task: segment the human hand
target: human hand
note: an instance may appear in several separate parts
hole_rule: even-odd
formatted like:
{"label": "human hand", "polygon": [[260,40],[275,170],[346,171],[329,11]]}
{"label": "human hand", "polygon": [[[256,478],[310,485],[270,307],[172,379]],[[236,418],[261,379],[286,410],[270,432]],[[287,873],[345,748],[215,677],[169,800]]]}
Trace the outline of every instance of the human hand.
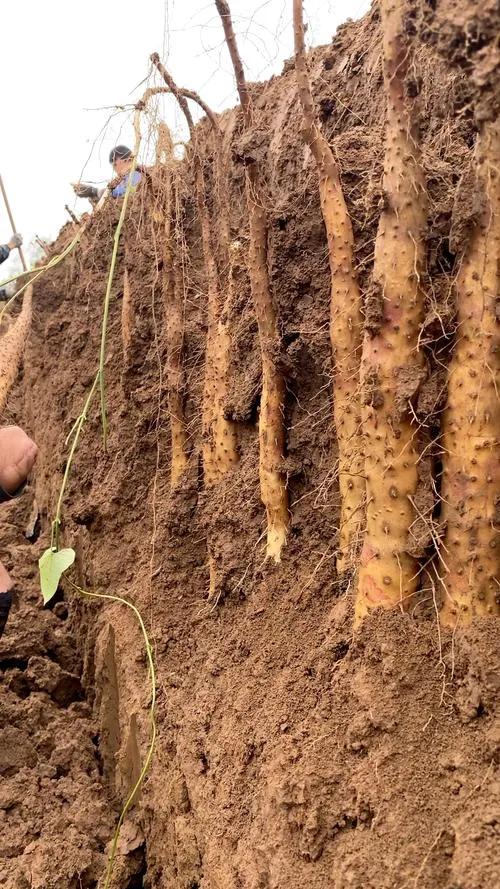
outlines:
{"label": "human hand", "polygon": [[8,243],[9,248],[12,249],[20,247],[22,245],[23,241],[22,235],[18,233],[15,233],[12,237]]}
{"label": "human hand", "polygon": [[81,198],[95,198],[97,195],[97,190],[94,186],[79,182],[75,183],[72,183],[73,191],[74,189],[76,195]]}
{"label": "human hand", "polygon": [[4,593],[12,589],[13,585],[13,582],[9,574],[1,562],[0,563],[0,593]]}
{"label": "human hand", "polygon": [[0,487],[8,494],[13,495],[26,480],[35,462],[38,452],[37,446],[21,428],[16,426],[7,426],[0,429]]}

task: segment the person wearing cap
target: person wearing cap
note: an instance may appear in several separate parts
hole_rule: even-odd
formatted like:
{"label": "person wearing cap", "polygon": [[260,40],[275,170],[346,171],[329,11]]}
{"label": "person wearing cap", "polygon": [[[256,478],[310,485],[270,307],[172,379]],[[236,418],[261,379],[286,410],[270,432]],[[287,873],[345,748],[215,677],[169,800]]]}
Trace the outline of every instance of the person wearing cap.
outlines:
{"label": "person wearing cap", "polygon": [[[111,195],[115,198],[123,197],[127,189],[130,176],[132,176],[131,187],[134,191],[141,179],[141,172],[136,169],[131,173],[133,165],[133,156],[131,150],[127,147],[123,145],[119,145],[111,150],[109,157],[109,161],[112,165],[117,178],[112,182]],[[78,197],[87,198],[93,203],[97,202],[104,192],[104,189],[97,189],[95,186],[80,183],[73,183],[73,188]]]}
{"label": "person wearing cap", "polygon": [[16,232],[9,241],[4,245],[0,245],[0,264],[7,260],[12,250],[21,246],[23,242],[23,239],[21,235]]}
{"label": "person wearing cap", "polygon": [[[37,458],[38,450],[34,442],[19,426],[6,426],[0,429],[0,502],[10,500],[21,492]],[[11,606],[14,583],[8,572],[0,561],[0,638],[2,635],[7,621]]]}

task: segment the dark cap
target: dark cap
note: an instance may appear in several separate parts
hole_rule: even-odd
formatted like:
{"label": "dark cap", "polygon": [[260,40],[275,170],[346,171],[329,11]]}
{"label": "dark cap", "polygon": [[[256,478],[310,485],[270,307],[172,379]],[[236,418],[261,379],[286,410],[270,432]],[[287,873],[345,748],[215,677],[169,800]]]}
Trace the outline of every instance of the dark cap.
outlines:
{"label": "dark cap", "polygon": [[109,157],[109,161],[112,165],[116,159],[121,159],[125,160],[131,158],[132,154],[131,150],[127,147],[123,145],[119,145],[111,150]]}

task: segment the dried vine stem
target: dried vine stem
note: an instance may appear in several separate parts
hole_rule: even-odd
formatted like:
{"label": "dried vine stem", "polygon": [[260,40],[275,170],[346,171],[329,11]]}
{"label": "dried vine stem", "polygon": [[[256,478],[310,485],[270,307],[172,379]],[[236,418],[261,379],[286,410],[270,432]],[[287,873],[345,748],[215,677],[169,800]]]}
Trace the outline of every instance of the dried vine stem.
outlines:
{"label": "dried vine stem", "polygon": [[362,453],[359,379],[362,332],[361,296],[355,272],[353,228],[343,193],[337,161],[318,124],[307,66],[305,48],[302,0],[293,0],[295,51],[295,63],[298,91],[303,113],[303,136],[312,153],[318,169],[321,207],[327,235],[331,278],[330,335],[333,360],[333,387],[334,417],[339,453],[339,483],[341,503],[339,549],[336,568],[340,573],[354,566],[359,546],[363,520],[365,492],[364,465]]}
{"label": "dried vine stem", "polygon": [[[250,227],[249,268],[252,297],[258,325],[262,364],[262,390],[260,407],[259,430],[260,455],[259,466],[261,499],[266,509],[267,521],[267,555],[279,563],[283,547],[286,543],[289,523],[288,494],[284,470],[285,428],[284,418],[285,382],[279,363],[280,343],[277,320],[270,284],[267,261],[267,222],[258,163],[253,159],[245,167],[247,201]],[[223,25],[226,42],[233,66],[244,119],[247,127],[251,127],[253,118],[249,93],[233,27],[229,5],[225,0],[214,0]]]}

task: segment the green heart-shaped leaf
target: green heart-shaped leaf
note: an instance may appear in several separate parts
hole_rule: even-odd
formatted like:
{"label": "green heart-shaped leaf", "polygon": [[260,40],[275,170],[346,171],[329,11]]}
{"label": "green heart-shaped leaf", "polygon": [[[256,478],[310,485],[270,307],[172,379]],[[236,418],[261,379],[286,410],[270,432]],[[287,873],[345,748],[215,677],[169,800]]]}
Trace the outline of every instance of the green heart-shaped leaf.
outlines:
{"label": "green heart-shaped leaf", "polygon": [[73,563],[75,559],[75,551],[69,547],[59,551],[55,551],[49,548],[42,555],[39,560],[40,581],[43,600],[45,605],[52,599],[57,590],[61,576]]}

